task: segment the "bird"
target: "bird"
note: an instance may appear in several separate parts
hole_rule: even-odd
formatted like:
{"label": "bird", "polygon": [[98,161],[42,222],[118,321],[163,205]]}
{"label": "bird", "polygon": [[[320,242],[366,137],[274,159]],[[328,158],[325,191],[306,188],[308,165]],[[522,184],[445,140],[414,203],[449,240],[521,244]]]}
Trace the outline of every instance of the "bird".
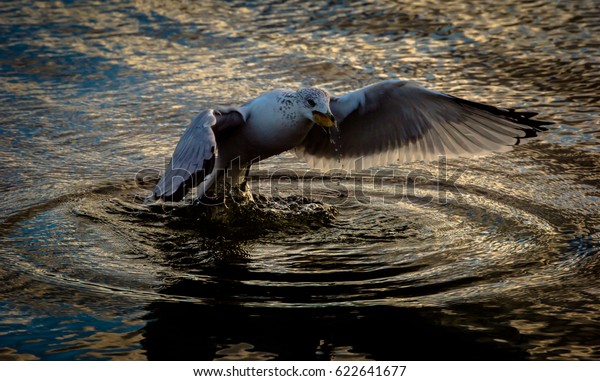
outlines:
{"label": "bird", "polygon": [[161,200],[175,202],[182,200],[191,188],[198,187],[197,200],[201,200],[214,185],[219,176],[224,176],[236,187],[243,183],[252,164],[290,150],[313,167],[324,170],[354,171],[381,165],[419,161],[432,162],[440,157],[472,157],[494,152],[505,152],[525,139],[535,137],[552,123],[533,119],[538,113],[497,107],[464,99],[422,87],[410,80],[391,79],[375,83],[336,97],[322,88],[278,89],[267,92],[240,106],[228,106],[209,108],[201,111],[183,133],[163,174],[145,202]]}

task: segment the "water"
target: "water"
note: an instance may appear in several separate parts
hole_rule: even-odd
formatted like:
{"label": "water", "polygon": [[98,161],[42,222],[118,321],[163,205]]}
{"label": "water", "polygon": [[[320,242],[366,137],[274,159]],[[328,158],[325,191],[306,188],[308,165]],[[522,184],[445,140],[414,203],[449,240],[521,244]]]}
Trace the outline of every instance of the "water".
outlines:
{"label": "water", "polygon": [[[272,3],[149,1],[121,2],[67,1],[37,2],[3,1],[0,5],[0,193],[0,359],[600,359],[600,217],[599,210],[600,14],[597,1],[469,2],[276,2]],[[273,158],[253,170],[252,189],[265,196],[303,196],[335,207],[336,216],[318,215],[247,229],[238,226],[209,233],[192,222],[145,210],[138,203],[146,190],[134,180],[138,171],[161,169],[189,120],[203,107],[241,103],[271,88],[320,85],[337,94],[391,77],[413,79],[428,87],[472,100],[533,110],[556,124],[539,139],[507,153],[478,159],[388,167],[346,178],[332,178],[313,171],[289,153]]]}

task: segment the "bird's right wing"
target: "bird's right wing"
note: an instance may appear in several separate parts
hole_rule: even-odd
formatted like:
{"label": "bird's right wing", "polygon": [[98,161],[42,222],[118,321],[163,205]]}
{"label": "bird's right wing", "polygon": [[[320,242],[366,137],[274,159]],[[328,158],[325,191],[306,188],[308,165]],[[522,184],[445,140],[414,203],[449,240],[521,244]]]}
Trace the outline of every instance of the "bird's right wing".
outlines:
{"label": "bird's right wing", "polygon": [[338,122],[339,130],[333,129],[327,132],[317,126],[313,127],[303,142],[295,150],[297,155],[317,168],[353,170],[394,163],[437,160],[441,154],[447,157],[471,157],[491,152],[502,152],[519,143],[521,139],[535,136],[537,132],[547,130],[542,126],[550,123],[532,119],[535,113],[511,110],[469,101],[420,87],[411,82],[388,80],[331,99],[330,107]]}
{"label": "bird's right wing", "polygon": [[225,133],[233,128],[242,127],[245,123],[245,117],[240,109],[234,108],[224,108],[219,110],[208,109],[201,112],[184,132],[174,151],[172,158],[167,166],[163,175],[146,201],[161,199],[175,202],[181,200],[190,189],[200,184],[208,174],[212,172],[217,154],[217,136]]}

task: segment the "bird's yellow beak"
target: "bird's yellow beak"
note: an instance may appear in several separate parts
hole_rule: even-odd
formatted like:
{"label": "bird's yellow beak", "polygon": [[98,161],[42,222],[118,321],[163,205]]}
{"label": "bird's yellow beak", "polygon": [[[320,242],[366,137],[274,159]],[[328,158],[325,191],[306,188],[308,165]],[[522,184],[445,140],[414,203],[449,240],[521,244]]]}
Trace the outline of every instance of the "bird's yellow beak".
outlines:
{"label": "bird's yellow beak", "polygon": [[337,127],[337,123],[335,117],[329,112],[326,114],[317,111],[313,111],[312,113],[313,117],[313,121],[318,125],[327,128],[333,127]]}

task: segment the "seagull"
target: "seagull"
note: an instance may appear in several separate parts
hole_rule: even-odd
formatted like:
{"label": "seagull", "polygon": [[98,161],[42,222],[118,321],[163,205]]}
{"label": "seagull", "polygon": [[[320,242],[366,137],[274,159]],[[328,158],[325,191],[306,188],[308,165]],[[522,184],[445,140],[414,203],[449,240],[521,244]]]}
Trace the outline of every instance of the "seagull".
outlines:
{"label": "seagull", "polygon": [[226,175],[232,184],[240,187],[252,164],[289,150],[315,168],[348,171],[359,170],[386,164],[436,160],[440,157],[472,157],[492,152],[505,152],[523,139],[537,136],[538,132],[548,130],[543,126],[551,123],[532,119],[538,113],[517,111],[470,101],[421,87],[411,81],[385,80],[339,96],[334,96],[316,86],[297,90],[279,89],[268,92],[240,106],[217,107],[201,111],[182,135],[162,176],[145,202],[160,200],[176,202],[182,200],[191,188],[198,187],[197,200],[202,199],[220,176]]}

